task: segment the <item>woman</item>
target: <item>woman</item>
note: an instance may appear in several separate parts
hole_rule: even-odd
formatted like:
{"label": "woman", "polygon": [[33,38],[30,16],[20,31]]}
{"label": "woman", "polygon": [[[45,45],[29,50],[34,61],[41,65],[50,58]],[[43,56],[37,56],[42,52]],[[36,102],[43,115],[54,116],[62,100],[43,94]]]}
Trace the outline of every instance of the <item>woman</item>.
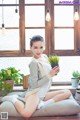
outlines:
{"label": "woman", "polygon": [[29,87],[26,93],[25,92],[25,96],[24,98],[25,104],[19,99],[21,98],[16,95],[5,97],[3,97],[3,101],[8,100],[13,102],[16,108],[20,114],[24,117],[31,117],[33,113],[34,113],[36,109],[39,109],[46,104],[47,104],[51,101],[56,102],[63,100],[64,100],[70,97],[71,93],[69,90],[64,91],[60,90],[62,91],[55,91],[49,92],[49,89],[51,85],[52,80],[51,78],[55,76],[59,71],[59,67],[57,66],[53,68],[52,69],[48,61],[48,57],[47,56],[43,54],[44,48],[44,41],[42,36],[38,35],[31,37],[30,46],[31,50],[33,54],[32,60],[29,66],[30,68],[30,76],[28,80],[29,84]]}

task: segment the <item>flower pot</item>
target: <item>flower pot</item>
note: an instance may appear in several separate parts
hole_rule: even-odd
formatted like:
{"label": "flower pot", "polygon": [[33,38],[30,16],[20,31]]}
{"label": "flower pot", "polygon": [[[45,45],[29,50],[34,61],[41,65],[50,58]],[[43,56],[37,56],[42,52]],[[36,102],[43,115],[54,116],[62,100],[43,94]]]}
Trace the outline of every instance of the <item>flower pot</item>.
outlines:
{"label": "flower pot", "polygon": [[14,82],[14,80],[7,80],[4,82],[5,86],[5,90],[8,91],[13,90]]}
{"label": "flower pot", "polygon": [[79,80],[75,78],[71,78],[72,87],[76,87],[77,88],[79,84]]}
{"label": "flower pot", "polygon": [[52,63],[51,66],[53,69],[55,66],[59,66],[59,64],[58,63],[54,64],[56,63]]}

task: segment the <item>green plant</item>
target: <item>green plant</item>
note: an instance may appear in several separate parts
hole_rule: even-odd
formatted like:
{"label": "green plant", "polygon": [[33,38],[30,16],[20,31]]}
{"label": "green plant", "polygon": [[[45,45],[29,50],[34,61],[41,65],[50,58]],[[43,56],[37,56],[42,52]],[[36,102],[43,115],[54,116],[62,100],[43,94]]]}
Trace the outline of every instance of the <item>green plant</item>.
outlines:
{"label": "green plant", "polygon": [[5,94],[7,93],[7,92],[12,90],[11,84],[5,84],[7,80],[9,81],[13,80],[14,82],[14,84],[19,84],[23,82],[23,81],[24,74],[21,74],[19,69],[18,71],[15,67],[14,67],[7,67],[9,68],[1,69],[0,72],[0,90],[2,90],[4,95]]}
{"label": "green plant", "polygon": [[59,57],[57,55],[51,56],[51,54],[48,58],[49,62],[50,63],[52,67],[57,66],[58,66],[59,61]]}
{"label": "green plant", "polygon": [[80,78],[80,72],[77,70],[76,70],[72,72],[72,76],[71,81],[73,87],[77,88],[79,84]]}
{"label": "green plant", "polygon": [[22,83],[22,80],[24,76],[24,74],[21,74],[19,69],[18,71],[17,69],[13,67],[9,67],[5,69],[1,69],[0,72],[0,80],[4,81],[9,80],[14,80],[15,85],[16,84],[18,84]]}
{"label": "green plant", "polygon": [[72,77],[80,80],[80,72],[77,70],[72,72]]}

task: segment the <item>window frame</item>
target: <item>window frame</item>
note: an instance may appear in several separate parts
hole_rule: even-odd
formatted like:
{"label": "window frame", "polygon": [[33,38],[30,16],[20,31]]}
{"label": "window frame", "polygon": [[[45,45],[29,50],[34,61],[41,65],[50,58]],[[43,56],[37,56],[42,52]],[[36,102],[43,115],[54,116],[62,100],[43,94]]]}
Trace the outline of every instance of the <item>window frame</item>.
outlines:
{"label": "window frame", "polygon": [[[53,0],[50,8],[51,8],[50,12],[51,10],[51,17],[52,17],[51,21],[52,19],[51,24],[51,30],[49,30],[53,32],[53,34],[50,35],[52,36],[50,42],[51,40],[50,49],[50,54],[56,54],[60,56],[79,56],[80,54],[80,43],[79,38],[80,40],[80,36],[79,32],[80,34],[79,30],[80,22],[79,20],[77,21],[74,20],[74,27],[65,27],[67,26],[61,27],[62,26],[55,27],[53,21],[54,23],[54,6],[74,6],[74,13],[77,7],[77,9],[79,13],[80,5],[80,4],[55,4],[54,1],[55,0]],[[65,29],[71,28],[69,29],[73,28],[74,30],[74,50],[55,50],[54,48],[54,29],[58,28],[56,29],[60,28],[62,29],[66,28]],[[76,1],[79,2],[79,0]]]}
{"label": "window frame", "polygon": [[[45,36],[46,44],[44,53],[48,55],[52,54],[56,54],[60,56],[79,56],[80,54],[80,40],[79,42],[80,37],[79,30],[80,32],[79,28],[80,24],[80,20],[78,21],[74,21],[74,27],[63,27],[57,26],[59,27],[54,27],[54,6],[60,6],[60,4],[54,4],[54,0],[52,1],[53,0],[49,1],[51,0],[45,0],[45,4],[25,4],[25,0],[19,0],[19,4],[17,4],[18,7],[19,5],[19,13],[20,17],[19,24],[20,40],[20,50],[8,50],[2,51],[1,49],[0,54],[1,57],[7,56],[11,56],[9,57],[14,56],[14,57],[19,56],[28,56],[26,57],[32,56],[32,54],[30,50],[25,50],[25,29],[45,29]],[[36,6],[40,5],[38,6],[45,6],[45,15],[46,17],[46,13],[47,9],[50,9],[51,21],[49,22],[48,23],[45,19],[45,27],[25,27],[25,7],[26,5],[31,6],[31,5],[33,6],[37,5]],[[66,29],[69,28],[73,28],[74,30],[74,50],[55,50],[54,47],[54,29],[56,28],[63,28],[61,29],[66,28]],[[73,7],[74,5],[74,12],[76,8],[77,5],[78,11],[79,13],[80,11],[79,12],[80,6],[80,4],[74,4]],[[3,4],[3,6],[15,6],[17,5],[15,4]],[[8,27],[5,28],[8,29],[18,29],[18,27],[12,27],[14,28]],[[73,4],[63,4],[63,6],[67,6],[68,5],[73,6],[71,5]],[[2,5],[1,3],[0,8]],[[77,0],[78,2],[80,1],[78,0]]]}

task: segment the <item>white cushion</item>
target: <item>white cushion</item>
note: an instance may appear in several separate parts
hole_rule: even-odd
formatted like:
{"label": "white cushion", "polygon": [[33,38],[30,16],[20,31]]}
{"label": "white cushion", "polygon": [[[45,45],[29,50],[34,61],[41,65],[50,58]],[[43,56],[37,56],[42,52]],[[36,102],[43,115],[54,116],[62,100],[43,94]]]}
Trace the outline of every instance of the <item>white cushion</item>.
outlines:
{"label": "white cushion", "polygon": [[[36,111],[33,115],[34,116],[58,116],[67,115],[71,115],[76,114],[80,112],[80,106],[79,105],[72,96],[70,98],[59,102],[53,103],[51,100],[50,103],[45,106],[44,105],[41,109],[37,110]],[[12,102],[7,101],[3,102],[0,106],[0,112],[8,112],[8,115],[11,116],[21,116],[17,111],[14,105],[15,104],[10,103]],[[21,93],[16,93],[19,94]]]}

